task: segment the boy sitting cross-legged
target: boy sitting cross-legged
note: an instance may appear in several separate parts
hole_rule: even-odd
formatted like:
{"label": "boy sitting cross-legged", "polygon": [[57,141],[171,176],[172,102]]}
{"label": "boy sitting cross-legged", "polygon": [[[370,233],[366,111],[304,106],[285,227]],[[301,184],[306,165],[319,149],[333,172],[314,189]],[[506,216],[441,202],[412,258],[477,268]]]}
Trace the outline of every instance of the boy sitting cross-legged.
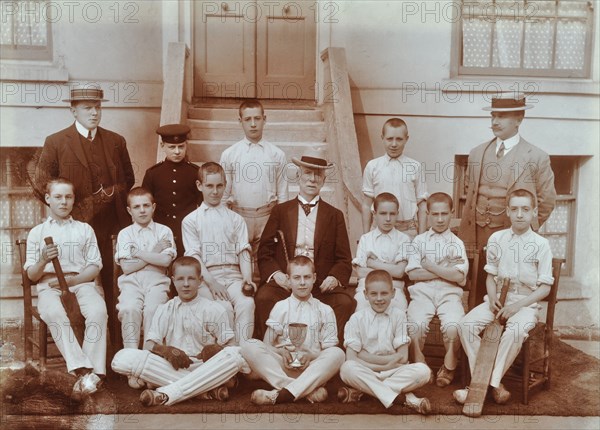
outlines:
{"label": "boy sitting cross-legged", "polygon": [[367,393],[379,399],[386,408],[396,404],[403,404],[425,415],[431,411],[429,399],[416,397],[412,391],[428,383],[431,373],[429,367],[423,363],[408,364],[408,356],[410,340],[407,331],[406,313],[391,305],[392,299],[397,292],[393,286],[391,274],[383,270],[374,270],[367,275],[365,282],[366,287],[364,294],[370,306],[353,314],[345,327],[346,362],[342,366],[340,372],[341,379],[349,386],[340,388],[338,398],[341,402],[346,403],[359,400],[363,393]]}
{"label": "boy sitting cross-legged", "polygon": [[[242,347],[242,354],[251,368],[252,372],[270,384],[274,389],[270,391],[264,390],[257,390],[252,393],[251,401],[258,405],[292,402],[305,397],[310,403],[326,401],[328,392],[323,385],[337,373],[344,360],[344,352],[336,346],[338,342],[335,315],[331,307],[312,297],[311,292],[316,279],[315,267],[311,259],[305,256],[297,256],[290,260],[287,270],[292,294],[289,298],[277,302],[273,308],[267,321],[267,330],[263,341],[255,341],[247,343]],[[306,324],[306,338],[296,351],[291,342],[297,334],[289,327],[294,323]],[[293,362],[297,356],[299,363]]]}
{"label": "boy sitting cross-legged", "polygon": [[[518,189],[508,194],[506,211],[511,221],[511,228],[493,233],[488,241],[487,250],[487,263],[484,268],[487,273],[486,285],[487,293],[483,303],[471,310],[460,322],[460,339],[469,361],[470,369],[473,375],[477,355],[481,341],[481,331],[495,318],[506,321],[505,329],[501,336],[490,384],[495,402],[504,405],[510,398],[510,393],[501,382],[503,376],[513,363],[530,331],[537,324],[540,306],[536,303],[549,295],[551,285],[554,281],[552,274],[552,254],[548,240],[531,230],[532,220],[537,218],[537,210],[535,197],[529,190]],[[510,285],[504,306],[499,303],[500,291],[504,278],[510,278]],[[468,388],[455,391],[453,395],[457,402],[464,403],[468,393]]]}
{"label": "boy sitting cross-legged", "polygon": [[[169,405],[197,396],[203,399],[225,400],[229,397],[227,385],[238,372],[249,373],[249,369],[239,352],[239,347],[229,346],[234,336],[229,324],[226,312],[222,307],[197,294],[202,280],[200,263],[194,257],[180,257],[172,265],[172,278],[178,295],[159,307],[156,311],[147,338],[150,350],[142,350],[127,348],[118,352],[112,362],[112,367],[115,372],[140,379],[149,385],[161,387],[155,390],[148,389],[142,392],[140,398],[141,403],[146,406]],[[213,357],[206,353],[209,349],[216,353]]]}

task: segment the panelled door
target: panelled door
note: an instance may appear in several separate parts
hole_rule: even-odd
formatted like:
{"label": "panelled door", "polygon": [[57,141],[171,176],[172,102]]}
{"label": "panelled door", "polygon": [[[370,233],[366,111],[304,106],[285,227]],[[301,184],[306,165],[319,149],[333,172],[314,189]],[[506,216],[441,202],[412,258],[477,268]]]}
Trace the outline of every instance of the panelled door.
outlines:
{"label": "panelled door", "polygon": [[276,99],[315,99],[316,39],[316,27],[314,11],[315,2],[287,2],[243,0],[216,2],[195,2],[194,17],[194,92],[197,97],[222,97]]}

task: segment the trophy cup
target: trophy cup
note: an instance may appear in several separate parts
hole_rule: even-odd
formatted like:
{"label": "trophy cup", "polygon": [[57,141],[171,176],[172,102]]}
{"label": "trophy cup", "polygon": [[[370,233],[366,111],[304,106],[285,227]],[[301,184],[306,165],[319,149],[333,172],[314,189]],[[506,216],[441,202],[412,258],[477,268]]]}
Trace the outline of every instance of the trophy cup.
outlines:
{"label": "trophy cup", "polygon": [[301,323],[289,323],[288,326],[288,336],[290,341],[295,348],[293,353],[294,360],[290,364],[291,367],[298,368],[302,367],[302,363],[298,360],[298,349],[304,342],[306,338],[307,332],[307,324]]}

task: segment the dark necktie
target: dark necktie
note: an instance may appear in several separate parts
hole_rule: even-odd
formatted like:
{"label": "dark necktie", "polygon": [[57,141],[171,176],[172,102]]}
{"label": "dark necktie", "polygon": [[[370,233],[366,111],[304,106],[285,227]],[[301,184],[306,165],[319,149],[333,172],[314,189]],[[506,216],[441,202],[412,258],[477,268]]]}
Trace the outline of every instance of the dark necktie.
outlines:
{"label": "dark necktie", "polygon": [[318,201],[314,203],[310,204],[306,203],[302,203],[299,199],[298,201],[299,203],[302,208],[303,209],[306,216],[309,216],[310,213],[313,207],[314,207],[317,205]]}
{"label": "dark necktie", "polygon": [[497,153],[497,159],[501,159],[504,155],[505,151],[505,147],[504,142],[501,142],[500,146]]}
{"label": "dark necktie", "polygon": [[92,132],[91,130],[88,130],[88,134],[87,138],[90,142],[93,141],[93,137]]}

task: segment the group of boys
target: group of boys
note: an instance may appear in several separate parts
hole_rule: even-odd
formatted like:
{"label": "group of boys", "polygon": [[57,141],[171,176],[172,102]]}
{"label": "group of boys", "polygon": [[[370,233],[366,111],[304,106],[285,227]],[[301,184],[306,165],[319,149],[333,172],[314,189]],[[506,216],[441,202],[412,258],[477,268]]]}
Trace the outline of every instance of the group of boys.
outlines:
{"label": "group of boys", "polygon": [[[255,390],[251,398],[255,404],[285,403],[304,398],[313,403],[327,399],[326,382],[339,372],[346,385],[337,393],[340,402],[358,401],[364,392],[379,399],[386,408],[399,403],[425,414],[431,410],[430,402],[411,393],[434,378],[422,352],[431,319],[438,314],[446,348],[444,362],[434,379],[440,388],[452,383],[461,341],[473,369],[483,327],[496,317],[508,320],[491,384],[496,402],[505,403],[510,395],[500,382],[537,318],[537,302],[547,296],[552,280],[549,242],[530,229],[536,213],[536,197],[526,190],[511,191],[505,206],[513,227],[491,235],[487,250],[487,300],[465,316],[461,296],[469,268],[464,243],[449,230],[454,202],[445,192],[428,195],[420,164],[402,154],[409,135],[405,121],[395,118],[386,122],[381,133],[387,154],[368,163],[364,173],[363,234],[354,261],[360,281],[356,292],[357,312],[342,320],[337,309],[312,296],[317,277],[314,237],[288,254],[284,243],[287,271],[273,270],[267,278],[288,293],[269,310],[262,340],[252,339],[255,312],[253,266],[261,237],[273,208],[287,198],[284,152],[261,138],[266,117],[261,103],[251,100],[240,105],[240,121],[247,137],[224,152],[220,163],[206,162],[199,169],[184,158],[189,128],[177,124],[159,128],[167,160],[147,171],[143,186],[130,190],[126,207],[134,223],[119,232],[114,260],[122,269],[117,307],[125,347],[114,356],[112,369],[127,376],[131,388],[146,388],[139,398],[145,406],[175,403],[196,396],[207,399],[225,400],[238,372],[267,381],[274,390]],[[75,198],[74,184],[61,178],[48,181],[45,198],[51,217],[28,234],[27,273],[37,283],[41,318],[60,331],[53,335],[70,371],[79,377],[73,390],[81,394],[95,393],[105,374],[107,309],[94,280],[102,266],[93,229],[70,216]],[[293,162],[300,168],[298,176],[310,175],[298,212],[303,228],[315,236],[315,220],[309,217],[316,202],[328,163],[313,153]],[[87,324],[83,346],[68,341],[68,318],[60,302],[60,292],[50,260],[59,257],[71,291],[76,294]],[[247,163],[264,167],[260,183],[245,182],[242,171]],[[512,286],[505,307],[498,302],[498,284],[508,276]],[[332,276],[321,280],[321,291],[341,289],[340,280]],[[406,300],[402,279],[406,276],[416,283],[408,288],[410,304]],[[306,325],[306,335],[298,346],[296,325]],[[465,402],[467,389],[453,393],[458,402]],[[182,173],[195,179],[195,186],[174,176]],[[44,245],[45,236],[52,236],[58,245]],[[171,281],[178,295],[167,300]],[[159,207],[163,224],[152,219]],[[143,326],[143,350],[138,349]],[[535,242],[534,253],[524,251]],[[167,182],[173,191],[160,190]],[[161,169],[160,181],[152,177]]]}

